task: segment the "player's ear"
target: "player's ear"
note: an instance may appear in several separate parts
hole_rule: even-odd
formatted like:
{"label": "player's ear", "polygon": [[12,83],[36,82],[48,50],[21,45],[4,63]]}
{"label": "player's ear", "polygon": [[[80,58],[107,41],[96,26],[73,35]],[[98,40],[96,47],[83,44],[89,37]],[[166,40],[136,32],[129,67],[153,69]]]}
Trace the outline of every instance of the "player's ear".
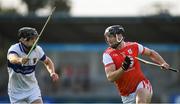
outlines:
{"label": "player's ear", "polygon": [[19,42],[22,42],[22,38],[21,39],[20,37]]}
{"label": "player's ear", "polygon": [[21,38],[20,37],[19,42],[23,42],[27,40],[25,38]]}

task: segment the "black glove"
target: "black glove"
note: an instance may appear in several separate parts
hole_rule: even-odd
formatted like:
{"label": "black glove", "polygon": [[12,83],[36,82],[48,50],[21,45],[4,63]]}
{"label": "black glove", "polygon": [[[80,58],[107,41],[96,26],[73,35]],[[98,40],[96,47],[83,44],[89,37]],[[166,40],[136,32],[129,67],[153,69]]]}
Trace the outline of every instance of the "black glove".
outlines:
{"label": "black glove", "polygon": [[129,68],[132,62],[131,58],[128,56],[126,56],[124,62],[122,64],[122,69],[125,71]]}

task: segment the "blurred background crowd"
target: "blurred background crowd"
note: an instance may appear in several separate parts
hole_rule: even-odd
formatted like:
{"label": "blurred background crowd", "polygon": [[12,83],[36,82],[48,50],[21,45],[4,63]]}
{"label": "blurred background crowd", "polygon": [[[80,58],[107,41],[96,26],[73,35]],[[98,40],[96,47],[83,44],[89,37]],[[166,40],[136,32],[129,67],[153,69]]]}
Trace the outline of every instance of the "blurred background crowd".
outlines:
{"label": "blurred background crowd", "polygon": [[[105,73],[102,62],[102,55],[107,46],[104,39],[104,31],[109,25],[119,24],[124,26],[126,32],[125,39],[127,41],[135,41],[159,52],[170,65],[175,68],[180,68],[180,9],[178,5],[179,0],[149,0],[145,5],[144,0],[134,0],[130,2],[132,0],[115,0],[113,1],[107,0],[34,0],[0,0],[0,77],[0,103],[9,102],[7,91],[8,76],[7,69],[7,51],[10,46],[18,41],[17,34],[18,29],[24,26],[28,26],[36,28],[38,32],[40,32],[52,8],[56,5],[56,10],[44,31],[42,36],[38,44],[42,46],[47,55],[54,61],[57,73],[61,76],[59,82],[53,83],[50,78],[48,73],[40,62],[36,69],[36,76],[40,86],[44,102],[63,102],[61,103],[73,102],[77,103],[82,102],[99,103],[97,102],[107,103],[121,102],[121,99],[113,83],[108,82]],[[152,83],[154,95],[152,101],[153,102],[163,102],[180,103],[180,74],[169,71],[163,71],[158,67],[142,64],[141,65],[144,73]],[[137,5],[138,9],[130,8],[133,6]],[[88,8],[87,3],[91,6]],[[122,4],[128,1],[128,3]]]}

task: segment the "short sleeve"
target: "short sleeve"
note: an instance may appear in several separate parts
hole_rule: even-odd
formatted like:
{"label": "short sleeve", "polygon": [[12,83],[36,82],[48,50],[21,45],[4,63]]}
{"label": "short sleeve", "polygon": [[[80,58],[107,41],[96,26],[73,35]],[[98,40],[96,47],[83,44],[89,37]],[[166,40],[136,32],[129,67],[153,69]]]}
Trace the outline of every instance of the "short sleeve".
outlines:
{"label": "short sleeve", "polygon": [[106,66],[113,63],[113,61],[110,55],[106,53],[104,53],[103,56],[103,62],[104,66]]}
{"label": "short sleeve", "polygon": [[138,54],[143,54],[145,49],[141,44],[138,44]]}
{"label": "short sleeve", "polygon": [[11,54],[15,54],[19,56],[19,55],[18,52],[19,54],[19,49],[17,48],[20,48],[16,46],[18,45],[12,45],[8,50],[7,55]]}
{"label": "short sleeve", "polygon": [[38,54],[39,58],[38,56],[39,60],[44,61],[46,58],[45,52],[43,50],[40,46],[37,46],[37,48],[39,55]]}

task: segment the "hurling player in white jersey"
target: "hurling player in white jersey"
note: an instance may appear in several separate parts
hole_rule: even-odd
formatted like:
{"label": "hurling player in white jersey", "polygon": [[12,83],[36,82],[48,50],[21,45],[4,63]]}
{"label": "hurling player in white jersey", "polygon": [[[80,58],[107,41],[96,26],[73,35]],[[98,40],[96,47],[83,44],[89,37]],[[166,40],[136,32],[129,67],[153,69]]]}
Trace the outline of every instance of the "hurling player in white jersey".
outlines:
{"label": "hurling player in white jersey", "polygon": [[29,57],[27,59],[27,55],[33,44],[37,38],[38,36],[38,34],[35,28],[27,27],[22,27],[24,28],[20,28],[18,32],[19,41],[20,42],[15,44],[10,47],[7,54],[8,64],[9,81],[8,84],[8,93],[10,100],[11,103],[43,103],[41,96],[41,91],[40,91],[38,83],[35,76],[35,68],[38,61],[42,61],[50,74],[50,78],[51,77],[53,81],[57,81],[59,78],[58,73],[57,75],[54,68],[54,64],[51,59],[47,56],[45,54],[43,50],[40,46],[36,45]]}

